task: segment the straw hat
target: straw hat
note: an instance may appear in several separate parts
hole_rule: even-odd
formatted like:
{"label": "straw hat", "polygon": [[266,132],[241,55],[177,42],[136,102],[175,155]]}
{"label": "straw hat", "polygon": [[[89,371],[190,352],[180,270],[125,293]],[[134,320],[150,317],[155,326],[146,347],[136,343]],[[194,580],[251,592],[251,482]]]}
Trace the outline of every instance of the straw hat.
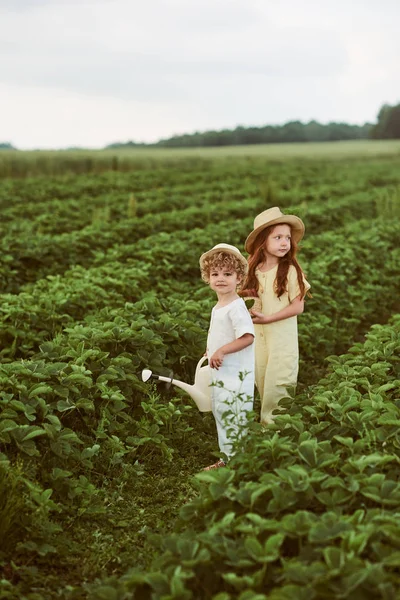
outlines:
{"label": "straw hat", "polygon": [[246,259],[236,247],[225,243],[220,243],[215,246],[210,250],[202,254],[199,261],[202,269],[204,264],[205,259],[216,253],[221,252],[227,253],[232,255],[239,259],[245,268],[247,273],[248,264]]}
{"label": "straw hat", "polygon": [[294,215],[284,215],[278,207],[272,207],[257,215],[254,221],[254,228],[247,238],[245,244],[245,250],[251,254],[253,249],[253,245],[259,233],[266,228],[273,225],[282,224],[287,224],[291,226],[292,234],[295,241],[299,242],[302,238],[304,234],[305,228],[304,224],[300,218]]}

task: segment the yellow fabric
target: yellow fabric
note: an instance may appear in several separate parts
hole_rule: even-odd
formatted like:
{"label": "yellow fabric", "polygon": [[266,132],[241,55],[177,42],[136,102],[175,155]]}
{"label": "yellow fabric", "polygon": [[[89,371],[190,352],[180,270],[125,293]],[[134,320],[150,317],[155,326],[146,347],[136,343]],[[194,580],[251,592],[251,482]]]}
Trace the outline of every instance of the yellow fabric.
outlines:
{"label": "yellow fabric", "polygon": [[[261,402],[261,423],[271,423],[273,419],[273,411],[279,410],[279,402],[282,398],[293,396],[297,382],[299,353],[298,346],[297,317],[295,316],[265,325],[255,325],[255,381],[260,394]],[[262,312],[267,316],[278,312],[290,304],[300,293],[296,270],[294,266],[289,267],[287,292],[278,298],[274,290],[274,284],[278,266],[266,272],[256,271],[256,275],[260,284],[259,290],[262,306]],[[310,284],[304,279],[306,290],[310,289]]]}

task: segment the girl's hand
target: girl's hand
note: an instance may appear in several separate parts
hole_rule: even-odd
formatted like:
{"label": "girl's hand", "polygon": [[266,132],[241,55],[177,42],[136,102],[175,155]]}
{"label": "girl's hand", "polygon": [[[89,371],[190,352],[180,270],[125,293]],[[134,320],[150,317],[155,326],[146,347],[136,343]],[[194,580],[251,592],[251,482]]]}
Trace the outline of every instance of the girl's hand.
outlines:
{"label": "girl's hand", "polygon": [[248,311],[250,312],[251,317],[254,324],[267,324],[268,322],[268,317],[262,313],[257,311],[252,310]]}
{"label": "girl's hand", "polygon": [[220,366],[222,366],[225,354],[224,353],[221,349],[218,349],[209,360],[209,367],[218,370]]}

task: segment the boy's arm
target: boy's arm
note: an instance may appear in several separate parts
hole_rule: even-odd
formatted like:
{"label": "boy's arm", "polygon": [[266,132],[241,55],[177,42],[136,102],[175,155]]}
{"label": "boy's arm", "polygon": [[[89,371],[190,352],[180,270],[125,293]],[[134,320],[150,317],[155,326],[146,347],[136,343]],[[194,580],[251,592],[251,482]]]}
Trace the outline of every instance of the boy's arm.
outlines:
{"label": "boy's arm", "polygon": [[217,350],[209,360],[209,364],[210,368],[214,368],[218,370],[218,368],[222,365],[225,354],[231,354],[242,350],[253,343],[254,339],[253,335],[249,333],[245,333],[245,334],[233,341],[223,346]]}
{"label": "boy's arm", "polygon": [[269,315],[264,315],[263,313],[251,310],[250,311],[252,318],[253,324],[267,324],[271,323],[295,316],[301,314],[304,310],[304,300],[298,295],[288,306],[281,310],[276,313]]}

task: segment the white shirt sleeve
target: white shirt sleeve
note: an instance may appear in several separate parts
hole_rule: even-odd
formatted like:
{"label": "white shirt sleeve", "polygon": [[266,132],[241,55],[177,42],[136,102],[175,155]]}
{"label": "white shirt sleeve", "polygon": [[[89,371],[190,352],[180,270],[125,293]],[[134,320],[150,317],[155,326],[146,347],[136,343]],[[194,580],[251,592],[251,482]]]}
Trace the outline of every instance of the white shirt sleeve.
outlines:
{"label": "white shirt sleeve", "polygon": [[254,336],[254,325],[252,321],[251,317],[243,300],[240,302],[235,302],[229,314],[233,327],[235,334],[235,338],[237,339],[241,337],[245,334],[249,333]]}

